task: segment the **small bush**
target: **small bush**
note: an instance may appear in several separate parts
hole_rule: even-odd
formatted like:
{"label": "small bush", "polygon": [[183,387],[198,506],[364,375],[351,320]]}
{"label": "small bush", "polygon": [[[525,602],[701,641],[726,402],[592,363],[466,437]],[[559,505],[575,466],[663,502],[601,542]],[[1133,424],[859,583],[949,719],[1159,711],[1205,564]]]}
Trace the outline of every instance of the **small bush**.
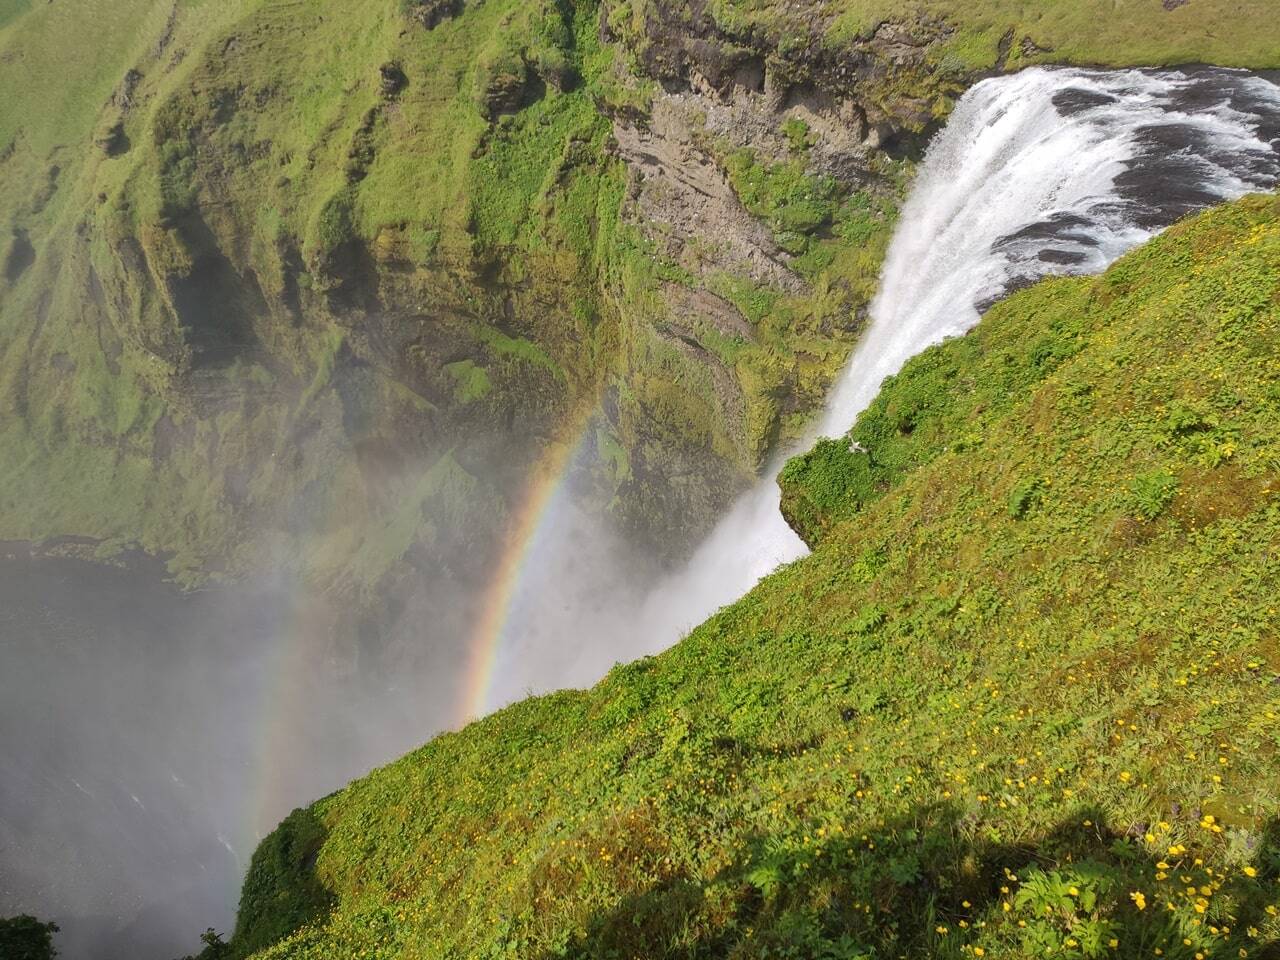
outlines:
{"label": "small bush", "polygon": [[53,923],[43,923],[29,915],[20,915],[9,919],[0,919],[0,956],[7,960],[50,960],[58,954],[52,944],[52,935],[60,929]]}
{"label": "small bush", "polygon": [[1035,505],[1040,501],[1044,486],[1043,480],[1039,478],[1030,478],[1017,483],[1010,494],[1008,508],[1009,515],[1015,519],[1021,519],[1026,516]]}
{"label": "small bush", "polygon": [[811,144],[809,126],[801,119],[793,117],[787,119],[781,126],[780,131],[788,141],[792,152],[800,153],[808,149]]}
{"label": "small bush", "polygon": [[797,158],[785,164],[763,164],[749,149],[740,149],[729,155],[725,160],[726,171],[737,195],[748,210],[770,224],[782,246],[785,239],[794,246],[797,240],[786,235],[800,235],[801,240],[832,222],[841,198],[841,190],[835,180],[828,176],[813,177],[808,174],[801,159]]}
{"label": "small bush", "polygon": [[1161,470],[1137,476],[1129,485],[1130,500],[1129,509],[1135,516],[1148,521],[1153,520],[1163,512],[1175,496],[1179,485],[1177,478],[1165,471]]}

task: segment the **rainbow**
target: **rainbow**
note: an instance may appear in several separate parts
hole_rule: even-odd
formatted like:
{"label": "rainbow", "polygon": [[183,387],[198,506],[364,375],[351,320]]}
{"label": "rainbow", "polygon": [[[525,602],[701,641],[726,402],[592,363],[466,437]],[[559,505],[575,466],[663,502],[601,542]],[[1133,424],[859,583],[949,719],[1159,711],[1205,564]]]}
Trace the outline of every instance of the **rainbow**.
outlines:
{"label": "rainbow", "polygon": [[254,749],[245,786],[245,821],[237,825],[241,833],[225,844],[242,868],[241,853],[251,853],[261,841],[298,802],[299,783],[316,787],[324,783],[306,775],[314,759],[307,754],[304,736],[309,717],[316,716],[314,704],[308,705],[315,677],[316,639],[328,633],[333,614],[331,607],[300,590],[291,590],[282,600],[279,625],[270,630],[271,641],[251,677],[256,698],[256,714],[252,724]]}
{"label": "rainbow", "polygon": [[[300,769],[287,769],[291,757],[299,764],[306,762],[305,752],[299,749],[300,719],[310,715],[306,703],[314,649],[309,642],[322,633],[333,610],[299,592],[288,597],[280,628],[272,631],[273,641],[259,670],[255,670],[258,735],[246,791],[245,821],[232,841],[237,859],[242,851],[251,851],[296,802],[297,783],[307,781]],[[522,578],[539,543],[546,541],[546,527],[576,459],[593,433],[592,406],[574,420],[559,441],[551,443],[531,471],[511,519],[496,572],[482,594],[478,617],[467,638],[465,666],[456,716],[459,728],[490,710],[495,673],[513,606],[519,595]]]}
{"label": "rainbow", "polygon": [[491,708],[490,699],[499,653],[524,573],[540,539],[539,534],[544,527],[580,451],[591,435],[592,418],[588,413],[560,442],[554,442],[534,468],[513,516],[496,572],[481,599],[479,616],[467,644],[468,654],[457,721],[460,727],[483,715]]}

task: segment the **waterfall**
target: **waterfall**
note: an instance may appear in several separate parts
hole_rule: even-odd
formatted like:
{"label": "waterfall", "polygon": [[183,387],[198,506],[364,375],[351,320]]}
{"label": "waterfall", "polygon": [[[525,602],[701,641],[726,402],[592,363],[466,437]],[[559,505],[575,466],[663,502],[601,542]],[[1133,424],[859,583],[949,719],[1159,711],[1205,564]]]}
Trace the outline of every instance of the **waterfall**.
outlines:
{"label": "waterfall", "polygon": [[[928,346],[970,330],[994,301],[1047,275],[1096,273],[1182,216],[1253,191],[1272,189],[1280,182],[1280,87],[1247,72],[1225,70],[1104,72],[1069,68],[1035,68],[978,83],[963,96],[946,126],[930,144],[888,252],[867,327],[813,432],[787,454],[805,449],[819,436],[843,435],[877,394],[882,382]],[[666,644],[742,594],[779,565],[805,555],[806,548],[781,517],[775,476],[785,457],[775,461],[763,480],[732,507],[683,569],[651,595],[646,623],[657,625]]]}
{"label": "waterfall", "polygon": [[1183,215],[1253,191],[1272,188],[1280,177],[1280,88],[1250,74],[1227,71],[1098,73],[1072,69],[1035,69],[977,84],[960,102],[949,124],[931,145],[888,253],[868,327],[820,422],[820,434],[843,434],[878,392],[880,383],[926,346],[971,329],[982,310],[1003,295],[1053,273],[1097,273]]}
{"label": "waterfall", "polygon": [[1106,72],[1069,68],[1035,68],[979,82],[962,97],[948,123],[929,146],[891,242],[867,327],[809,435],[773,460],[760,482],[733,505],[685,565],[650,589],[623,573],[625,545],[610,546],[590,517],[573,514],[555,532],[560,542],[525,584],[515,615],[519,634],[502,655],[493,707],[531,692],[593,683],[614,663],[661,651],[781,564],[803,557],[808,550],[781,517],[775,477],[786,457],[809,447],[819,435],[843,435],[874,397],[883,381],[924,348],[970,329],[991,302],[1048,274],[1095,273],[1185,214],[1280,182],[1280,87],[1247,72],[1224,70]]}

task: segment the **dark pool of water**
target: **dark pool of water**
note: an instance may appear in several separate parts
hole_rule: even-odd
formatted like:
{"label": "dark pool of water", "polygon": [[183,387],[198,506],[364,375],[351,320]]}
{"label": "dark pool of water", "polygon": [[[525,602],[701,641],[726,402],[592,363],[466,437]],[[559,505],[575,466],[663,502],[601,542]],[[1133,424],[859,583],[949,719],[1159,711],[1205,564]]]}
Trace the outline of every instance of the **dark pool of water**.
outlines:
{"label": "dark pool of water", "polygon": [[306,803],[424,738],[427,732],[388,707],[372,717],[349,707],[381,701],[330,664],[300,619],[297,599],[284,589],[218,590],[186,594],[165,581],[159,565],[140,561],[121,569],[70,559],[31,559],[22,548],[0,549],[0,917],[26,911],[61,924],[57,946],[67,958],[169,958],[194,951],[207,925],[229,932],[243,869],[257,839],[295,805]]}

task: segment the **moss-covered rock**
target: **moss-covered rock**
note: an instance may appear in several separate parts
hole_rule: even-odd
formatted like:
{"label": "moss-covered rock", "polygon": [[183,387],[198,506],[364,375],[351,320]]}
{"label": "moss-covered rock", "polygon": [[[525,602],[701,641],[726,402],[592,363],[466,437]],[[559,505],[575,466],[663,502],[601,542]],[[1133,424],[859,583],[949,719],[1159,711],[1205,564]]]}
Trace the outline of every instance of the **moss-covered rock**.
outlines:
{"label": "moss-covered rock", "polygon": [[260,843],[251,860],[242,889],[233,941],[237,955],[246,956],[272,944],[306,924],[322,922],[334,903],[334,898],[315,873],[317,855],[325,840],[326,831],[310,809],[297,809],[284,819],[277,828]]}
{"label": "moss-covered rock", "polygon": [[825,531],[838,522],[853,516],[876,491],[876,471],[868,453],[848,440],[823,438],[811,450],[788,461],[778,478],[781,494],[781,510],[788,523],[810,547],[816,547]]}

